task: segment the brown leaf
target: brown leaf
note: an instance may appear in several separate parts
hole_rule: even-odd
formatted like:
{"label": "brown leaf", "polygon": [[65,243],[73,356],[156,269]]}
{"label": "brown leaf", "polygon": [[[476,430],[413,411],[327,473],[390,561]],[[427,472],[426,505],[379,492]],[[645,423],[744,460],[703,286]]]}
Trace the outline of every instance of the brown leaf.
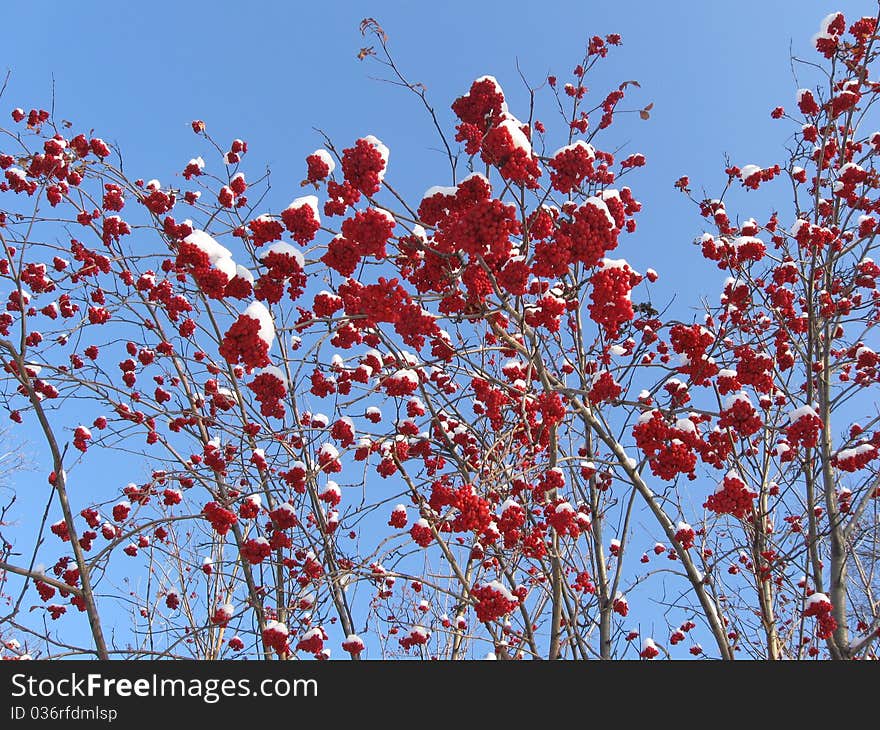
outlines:
{"label": "brown leaf", "polygon": [[639,112],[641,120],[648,120],[650,117],[650,112],[654,106],[652,101]]}
{"label": "brown leaf", "polygon": [[361,48],[357,55],[357,60],[362,60],[367,57],[376,54],[373,46]]}
{"label": "brown leaf", "polygon": [[618,90],[624,90],[627,86],[632,85],[638,88],[641,88],[639,82],[634,80],[629,80],[621,83]]}
{"label": "brown leaf", "polygon": [[375,33],[380,38],[383,43],[386,43],[388,39],[387,35],[384,30],[374,18],[369,17],[362,20],[359,27],[362,35],[366,35],[368,31]]}

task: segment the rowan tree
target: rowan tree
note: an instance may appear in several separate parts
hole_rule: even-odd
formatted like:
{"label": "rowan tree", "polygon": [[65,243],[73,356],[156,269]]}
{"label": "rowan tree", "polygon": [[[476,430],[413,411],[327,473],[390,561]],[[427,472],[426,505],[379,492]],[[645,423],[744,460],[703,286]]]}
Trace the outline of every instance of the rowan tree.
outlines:
{"label": "rowan tree", "polygon": [[[445,130],[422,85],[411,82],[391,55],[385,31],[370,18],[360,28],[374,43],[361,54],[420,101],[449,161],[449,176],[414,200],[393,186],[394,152],[375,135],[324,144],[304,157],[302,185],[279,204],[243,139],[216,140],[203,120],[191,122],[199,146],[169,184],[124,172],[117,149],[37,109],[15,108],[0,149],[0,237],[2,404],[11,421],[41,435],[52,458],[41,478],[44,508],[27,515],[33,541],[3,546],[1,585],[9,606],[0,622],[7,655],[200,658],[412,657],[471,658],[873,658],[878,622],[875,573],[878,482],[878,266],[871,258],[878,224],[880,132],[872,128],[877,17],[825,17],[816,38],[818,82],[770,114],[794,130],[790,146],[778,161],[728,161],[717,197],[695,193],[687,176],[674,183],[706,219],[693,254],[718,265],[720,286],[714,296],[695,291],[689,309],[663,308],[662,268],[637,271],[625,257],[638,224],[641,153],[616,155],[615,121],[628,114],[651,118],[638,85],[627,81],[601,94],[587,88],[591,72],[622,44],[618,34],[589,37],[582,59],[568,74],[528,87],[529,108],[512,110],[498,80],[484,75],[451,102],[456,128]],[[78,480],[82,461],[109,464],[101,484]],[[69,638],[81,612],[89,624],[90,643]]]}

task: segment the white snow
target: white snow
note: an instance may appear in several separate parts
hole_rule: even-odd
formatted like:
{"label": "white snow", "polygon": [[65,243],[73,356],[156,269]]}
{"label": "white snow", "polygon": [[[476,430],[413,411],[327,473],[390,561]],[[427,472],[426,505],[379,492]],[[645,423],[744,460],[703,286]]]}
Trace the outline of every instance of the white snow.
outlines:
{"label": "white snow", "polygon": [[862,454],[869,453],[876,454],[877,450],[876,447],[869,443],[865,443],[856,447],[845,449],[839,451],[836,458],[840,461],[845,461],[856,457]]}
{"label": "white snow", "polygon": [[288,386],[286,377],[282,370],[276,366],[271,365],[261,369],[256,372],[257,375],[262,374],[267,374],[273,376],[283,384],[286,390]]}
{"label": "white snow", "polygon": [[380,183],[384,177],[385,172],[387,168],[389,157],[389,148],[381,142],[378,138],[373,135],[367,135],[363,139],[372,145],[379,153],[385,163],[385,167],[378,175]]}
{"label": "white snow", "polygon": [[803,226],[810,226],[810,223],[808,221],[801,219],[797,219],[792,226],[790,230],[791,235],[796,237],[800,231]]}
{"label": "white snow", "polygon": [[[311,208],[315,219],[320,224],[319,203],[317,196],[313,195],[307,195],[305,196],[298,197],[292,201],[288,207],[288,210],[296,210],[306,206]],[[331,171],[336,164],[330,159]]]}
{"label": "white snow", "polygon": [[829,27],[831,24],[840,13],[838,10],[829,14],[824,18],[820,24],[820,30],[816,37],[831,37],[831,34],[829,32]]}
{"label": "white snow", "polygon": [[554,511],[556,514],[567,513],[572,514],[576,511],[572,505],[569,502],[565,501],[556,506]]}
{"label": "white snow", "polygon": [[637,420],[637,423],[645,423],[651,421],[654,416],[654,414],[660,412],[655,409],[650,410],[642,412]]}
{"label": "white snow", "polygon": [[582,207],[591,206],[597,209],[604,214],[610,226],[615,228],[616,224],[615,221],[608,208],[604,200],[596,196],[592,196],[587,199]]}
{"label": "white snow", "polygon": [[404,380],[414,384],[419,384],[419,377],[415,370],[409,369],[400,369],[391,377],[396,380]]}
{"label": "white snow", "polygon": [[753,405],[748,394],[743,391],[738,391],[738,392],[728,395],[723,402],[723,406],[724,410],[731,410],[736,402],[743,402],[753,408]]}
{"label": "white snow", "polygon": [[246,268],[240,264],[236,264],[235,271],[235,276],[236,276],[246,281],[253,286],[255,279],[252,273]]}
{"label": "white snow", "polygon": [[295,260],[300,269],[305,269],[305,261],[302,253],[290,244],[285,242],[274,242],[261,253],[259,257],[261,261],[265,260],[270,254],[276,254],[289,256]]}
{"label": "white snow", "polygon": [[339,486],[336,482],[332,480],[328,480],[325,487],[321,493],[321,495],[341,495],[341,490]]}
{"label": "white snow", "polygon": [[500,507],[501,514],[503,515],[506,510],[510,509],[522,509],[521,505],[513,498],[507,498]]}
{"label": "white snow", "polygon": [[323,632],[321,627],[314,627],[303,634],[301,638],[304,642],[314,638],[318,638],[323,640]]}
{"label": "white snow", "polygon": [[513,602],[518,602],[517,597],[503,584],[497,579],[483,585],[491,589],[495,592],[503,596],[507,600]]}
{"label": "white snow", "polygon": [[440,186],[439,185],[430,187],[423,195],[422,200],[427,199],[435,195],[440,194],[446,196],[454,196],[458,190],[458,188],[454,186]]}
{"label": "white snow", "polygon": [[812,417],[818,419],[818,415],[812,407],[808,405],[804,405],[791,411],[789,414],[789,421],[793,423],[804,417]]}
{"label": "white snow", "polygon": [[520,127],[520,122],[513,118],[507,118],[497,126],[506,130],[509,134],[514,147],[521,149],[530,157],[532,153],[532,147],[528,138]]}
{"label": "white snow", "polygon": [[231,252],[219,243],[211,236],[203,230],[197,229],[183,239],[184,242],[197,247],[207,255],[212,265],[223,270],[218,262],[224,259],[231,260],[232,256]]}
{"label": "white snow", "polygon": [[622,269],[627,268],[635,274],[639,274],[632,268],[627,260],[622,258],[620,259],[615,259],[603,258],[600,265],[603,268],[609,269],[618,268]]}
{"label": "white snow", "polygon": [[337,459],[339,455],[338,451],[334,445],[328,442],[322,445],[319,450],[319,454],[327,458],[333,459]]}
{"label": "white snow", "polygon": [[322,148],[323,149],[318,149],[313,152],[312,155],[316,156],[328,166],[329,173],[332,173],[335,169],[336,165],[330,153],[326,150]]}
{"label": "white snow", "polygon": [[562,153],[570,150],[583,149],[587,152],[589,159],[595,159],[595,149],[590,145],[582,140],[578,140],[571,144],[561,147],[552,154],[553,159]]}
{"label": "white snow", "polygon": [[258,300],[254,300],[245,310],[244,315],[256,320],[259,324],[258,335],[270,348],[274,341],[275,333],[274,321],[269,311],[263,303]]}
{"label": "white snow", "polygon": [[749,164],[742,167],[740,171],[740,178],[744,181],[753,175],[762,171],[762,168],[753,164]]}

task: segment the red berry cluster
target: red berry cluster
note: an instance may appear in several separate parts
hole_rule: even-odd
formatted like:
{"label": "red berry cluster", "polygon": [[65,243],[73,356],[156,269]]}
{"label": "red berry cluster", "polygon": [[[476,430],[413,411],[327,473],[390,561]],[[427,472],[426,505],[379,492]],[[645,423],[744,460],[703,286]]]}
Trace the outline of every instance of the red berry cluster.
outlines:
{"label": "red berry cluster", "polygon": [[398,529],[401,529],[405,527],[407,523],[407,516],[406,507],[403,505],[397,505],[391,513],[388,525]]}
{"label": "red berry cluster", "polygon": [[304,246],[314,239],[315,235],[320,228],[320,221],[317,211],[317,199],[310,196],[293,202],[281,214],[282,221],[287,229],[298,243]]}
{"label": "red berry cluster", "polygon": [[709,379],[718,373],[718,367],[708,358],[707,351],[716,339],[706,328],[696,324],[688,326],[681,324],[676,324],[670,330],[670,343],[676,353],[685,356],[685,362],[677,368],[678,372],[689,376],[695,385],[705,385],[709,383]]}
{"label": "red berry cluster", "polygon": [[675,536],[675,538],[684,550],[688,550],[693,546],[695,538],[695,531],[689,524],[679,522]]}
{"label": "red berry cluster", "polygon": [[559,536],[569,536],[575,539],[580,535],[581,531],[582,523],[579,519],[584,514],[579,512],[567,501],[560,498],[547,504],[544,509],[544,514],[548,524],[554,529]]}
{"label": "red berry cluster", "polygon": [[729,472],[724,478],[717,491],[708,497],[703,506],[707,509],[718,514],[729,514],[739,519],[744,519],[752,515],[753,509],[753,502],[757,495],[754,491],[748,489],[744,481],[733,472]]}
{"label": "red berry cluster", "polygon": [[591,279],[592,289],[590,296],[589,312],[592,320],[604,328],[609,339],[617,337],[622,324],[633,319],[634,312],[630,296],[632,288],[642,280],[641,276],[633,271],[625,263],[619,266],[607,264],[592,275]]}
{"label": "red berry cluster", "polygon": [[285,414],[285,410],[281,401],[285,398],[287,391],[284,381],[272,372],[261,372],[251,382],[247,383],[247,387],[254,392],[256,399],[260,404],[260,413],[265,416],[269,416],[281,419]]}
{"label": "red berry cluster", "polygon": [[189,271],[199,288],[210,298],[221,299],[225,294],[225,289],[230,280],[226,273],[212,266],[209,256],[203,249],[189,242],[181,241],[178,245],[176,263],[178,267]]}
{"label": "red berry cluster", "polygon": [[79,426],[75,429],[74,436],[74,445],[79,451],[86,452],[88,448],[88,442],[92,437],[90,430],[83,426]]}
{"label": "red berry cluster", "polygon": [[285,502],[269,512],[269,516],[276,530],[285,530],[295,527],[298,523],[298,519],[294,508],[289,502]]}
{"label": "red berry cluster", "polygon": [[307,171],[307,181],[311,183],[317,183],[327,178],[331,172],[331,167],[328,160],[329,156],[325,156],[316,152],[306,157]]}
{"label": "red berry cluster", "polygon": [[260,324],[258,320],[242,313],[225,334],[219,348],[220,355],[232,365],[242,362],[249,367],[264,367],[270,364],[270,360],[268,356],[268,344],[259,336]]}
{"label": "red berry cluster", "polygon": [[266,538],[261,537],[253,539],[247,539],[241,546],[240,551],[242,558],[252,565],[261,563],[264,560],[271,554],[271,547],[269,542]]}
{"label": "red berry cluster", "polygon": [[[605,202],[597,197],[591,197],[582,205],[572,211],[570,220],[560,220],[555,237],[556,245],[555,254],[563,260],[565,266],[574,261],[582,263],[587,267],[597,266],[605,255],[617,247],[619,230]],[[536,248],[535,263],[539,263],[538,252]],[[545,275],[536,270],[536,274]]]}
{"label": "red berry cluster", "polygon": [[424,518],[420,518],[412,527],[409,533],[415,543],[423,548],[427,548],[434,540],[434,535],[428,523]]}
{"label": "red berry cluster", "polygon": [[379,191],[387,162],[380,147],[371,139],[362,138],[357,140],[354,147],[344,149],[342,159],[342,169],[346,181],[352,185],[355,189],[368,196],[372,196]]}
{"label": "red berry cluster", "polygon": [[616,400],[622,392],[622,386],[615,381],[613,375],[608,370],[600,372],[594,379],[589,394],[589,399],[592,404],[606,403],[610,403]]}
{"label": "red berry cluster", "polygon": [[538,187],[537,179],[542,174],[537,162],[532,154],[526,128],[521,126],[514,120],[506,119],[492,127],[482,140],[481,157],[485,163],[496,166],[503,179],[534,189]]}
{"label": "red berry cluster", "polygon": [[843,450],[834,455],[833,462],[836,467],[842,471],[849,472],[855,472],[864,468],[867,464],[876,459],[880,453],[875,445],[870,443],[862,443],[852,448]]}
{"label": "red berry cluster", "polygon": [[474,609],[479,620],[484,623],[490,623],[496,621],[515,610],[519,604],[517,597],[497,580],[490,583],[476,586],[471,591],[471,595],[476,601]]}
{"label": "red berry cluster", "polygon": [[354,216],[343,221],[341,229],[342,235],[357,246],[360,255],[378,258],[384,258],[386,254],[386,245],[391,237],[395,224],[393,216],[381,210],[371,207],[364,211],[355,212]]}
{"label": "red berry cluster", "polygon": [[225,535],[229,530],[237,521],[237,517],[235,513],[220,506],[217,502],[211,501],[204,506],[202,512],[203,516],[211,523],[213,529],[220,535]]}
{"label": "red berry cluster", "polygon": [[424,627],[418,626],[414,626],[408,634],[400,639],[399,642],[401,646],[405,651],[416,646],[423,646],[427,644],[430,634]]}
{"label": "red berry cluster", "polygon": [[580,141],[558,150],[548,164],[553,170],[551,174],[551,184],[553,188],[564,194],[568,194],[574,189],[580,186],[583,181],[590,178],[594,173],[593,164],[595,157],[595,152],[590,144]]}
{"label": "red berry cluster", "polygon": [[281,655],[289,652],[289,630],[285,625],[275,620],[268,620],[262,632],[262,640],[265,647],[275,650],[277,654]]}
{"label": "red berry cluster", "polygon": [[656,646],[655,642],[650,638],[646,638],[643,643],[643,647],[639,657],[646,659],[652,659],[659,655],[659,651]]}
{"label": "red berry cluster", "polygon": [[504,505],[500,517],[496,518],[496,524],[504,539],[504,545],[506,549],[513,547],[520,540],[521,534],[521,530],[525,523],[526,519],[525,511],[521,505],[509,499]]}
{"label": "red berry cluster", "polygon": [[466,142],[466,154],[473,155],[478,152],[484,135],[492,124],[500,119],[506,106],[503,92],[495,79],[491,77],[484,77],[473,82],[468,93],[453,102],[452,109],[461,122],[457,127],[456,140]]}
{"label": "red berry cluster", "polygon": [[718,426],[722,428],[729,428],[737,432],[740,436],[747,437],[752,436],[763,428],[763,422],[750,400],[744,393],[732,398],[720,413]]}
{"label": "red berry cluster", "polygon": [[833,606],[827,595],[820,593],[814,593],[808,597],[803,614],[806,617],[812,616],[817,618],[817,625],[816,636],[821,639],[827,639],[831,637],[838,626],[837,622],[833,615]]}
{"label": "red berry cluster", "polygon": [[328,245],[326,253],[322,256],[321,260],[326,266],[335,270],[345,276],[349,276],[354,272],[361,260],[361,256],[357,244],[349,240],[342,236],[335,236]]}
{"label": "red berry cluster", "polygon": [[811,411],[798,415],[798,417],[789,424],[786,430],[786,438],[793,448],[800,444],[806,448],[815,448],[818,443],[819,433],[823,426],[822,421],[815,412]]}
{"label": "red berry cluster", "polygon": [[322,627],[316,627],[304,633],[296,645],[296,650],[307,652],[317,656],[323,651],[324,643],[328,637]]}
{"label": "red berry cluster", "polygon": [[475,492],[472,484],[466,484],[454,490],[452,505],[459,511],[451,524],[452,530],[456,532],[473,532],[479,534],[485,532],[492,520],[489,502]]}
{"label": "red berry cluster", "polygon": [[365,646],[363,640],[359,637],[357,635],[351,634],[342,642],[342,646],[343,650],[354,656],[358,655],[364,651]]}

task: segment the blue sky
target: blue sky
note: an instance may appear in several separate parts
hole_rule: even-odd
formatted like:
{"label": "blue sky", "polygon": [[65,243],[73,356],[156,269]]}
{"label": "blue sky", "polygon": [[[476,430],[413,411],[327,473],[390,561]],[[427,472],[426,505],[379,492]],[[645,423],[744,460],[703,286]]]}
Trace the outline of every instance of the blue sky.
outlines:
{"label": "blue sky", "polygon": [[[368,79],[379,68],[354,58],[363,41],[357,27],[363,16],[374,16],[387,30],[396,58],[413,79],[425,83],[441,117],[450,120],[449,103],[482,74],[495,74],[512,100],[525,99],[516,72],[517,59],[527,78],[537,85],[549,71],[562,77],[579,60],[584,40],[592,34],[622,33],[624,42],[591,85],[601,92],[628,78],[643,84],[633,101],[655,103],[651,121],[634,126],[619,140],[648,156],[647,178],[636,191],[646,204],[645,224],[676,222],[674,235],[686,238],[692,233],[680,218],[684,202],[668,209],[675,199],[670,183],[687,171],[695,181],[716,182],[723,152],[730,152],[735,162],[769,162],[791,129],[768,118],[776,103],[792,103],[794,86],[788,49],[807,57],[809,40],[825,13],[839,8],[850,16],[872,12],[872,2],[746,1],[734,4],[691,2],[547,2],[538,7],[512,2],[378,2],[288,3],[189,2],[113,3],[96,0],[79,4],[75,15],[67,18],[60,3],[8,3],[1,14],[8,32],[0,65],[13,71],[4,106],[49,104],[54,79],[56,109],[62,116],[121,144],[128,167],[139,176],[168,176],[200,149],[188,126],[190,119],[203,118],[220,141],[242,135],[251,145],[251,164],[265,160],[275,171],[276,186],[301,179],[302,158],[321,143],[314,126],[344,144],[365,133],[375,133],[392,148],[394,180],[417,195],[436,181],[425,175],[426,147],[435,143],[414,100],[398,89]],[[420,165],[402,163],[415,155]]]}
{"label": "blue sky", "polygon": [[127,169],[138,177],[169,180],[189,158],[205,151],[188,129],[190,120],[200,117],[219,141],[242,137],[250,143],[250,166],[271,165],[279,206],[299,191],[304,156],[321,144],[315,126],[343,145],[372,132],[393,150],[389,178],[413,199],[430,186],[448,182],[426,119],[413,96],[368,78],[380,69],[354,58],[363,41],[357,28],[362,17],[374,16],[388,32],[394,54],[411,79],[424,83],[447,128],[452,129],[449,105],[478,75],[495,74],[510,98],[512,112],[525,116],[525,98],[515,63],[535,86],[551,72],[563,78],[580,58],[586,37],[618,31],[625,41],[590,84],[599,94],[633,78],[643,85],[631,95],[634,104],[655,103],[650,122],[623,123],[613,138],[628,151],[645,153],[649,166],[629,182],[645,206],[631,258],[638,267],[688,255],[700,223],[692,208],[671,186],[685,172],[695,181],[719,189],[724,152],[737,164],[772,165],[792,130],[787,123],[772,122],[768,112],[778,103],[793,105],[795,85],[789,61],[790,51],[809,58],[809,41],[826,13],[841,9],[849,17],[872,12],[872,2],[849,0],[832,5],[814,0],[719,2],[548,2],[537,6],[514,2],[375,2],[289,3],[188,2],[114,3],[92,0],[68,17],[60,3],[9,3],[1,12],[7,32],[2,61],[13,73],[3,107],[48,105],[54,80],[56,111],[80,128],[89,128],[121,145]]}
{"label": "blue sky", "polygon": [[[53,85],[56,114],[119,145],[129,175],[171,183],[189,158],[207,152],[188,125],[201,118],[221,145],[238,136],[249,141],[249,175],[269,164],[273,173],[273,194],[267,205],[276,212],[299,194],[305,156],[321,145],[320,128],[342,147],[373,133],[391,148],[388,179],[416,205],[425,189],[450,182],[429,123],[414,96],[371,79],[381,68],[356,59],[357,49],[374,41],[362,39],[357,27],[364,16],[375,17],[387,31],[395,58],[413,81],[424,83],[446,129],[452,130],[450,103],[483,73],[496,76],[506,91],[512,113],[527,117],[526,97],[515,64],[536,87],[551,72],[564,80],[581,57],[587,37],[618,32],[624,42],[586,83],[601,97],[623,80],[638,80],[627,107],[655,104],[649,122],[628,117],[610,136],[624,151],[645,153],[649,166],[627,180],[644,206],[636,236],[626,242],[625,254],[640,271],[651,265],[667,278],[661,295],[691,288],[693,294],[716,292],[724,274],[699,262],[690,242],[702,232],[700,217],[672,185],[679,176],[689,174],[696,190],[720,191],[726,152],[735,165],[783,163],[783,146],[794,130],[787,122],[772,122],[768,112],[778,104],[794,108],[794,90],[813,81],[807,76],[796,83],[789,60],[790,53],[814,60],[809,42],[826,13],[840,9],[850,18],[874,12],[874,2],[849,0],[829,4],[812,0],[716,2],[477,2],[254,2],[175,2],[127,3],[86,0],[73,9],[66,2],[4,3],[0,17],[5,30],[0,69],[13,72],[0,106],[3,116],[13,107],[50,107]],[[786,200],[763,197],[747,214],[764,220],[774,207],[786,212]]]}

